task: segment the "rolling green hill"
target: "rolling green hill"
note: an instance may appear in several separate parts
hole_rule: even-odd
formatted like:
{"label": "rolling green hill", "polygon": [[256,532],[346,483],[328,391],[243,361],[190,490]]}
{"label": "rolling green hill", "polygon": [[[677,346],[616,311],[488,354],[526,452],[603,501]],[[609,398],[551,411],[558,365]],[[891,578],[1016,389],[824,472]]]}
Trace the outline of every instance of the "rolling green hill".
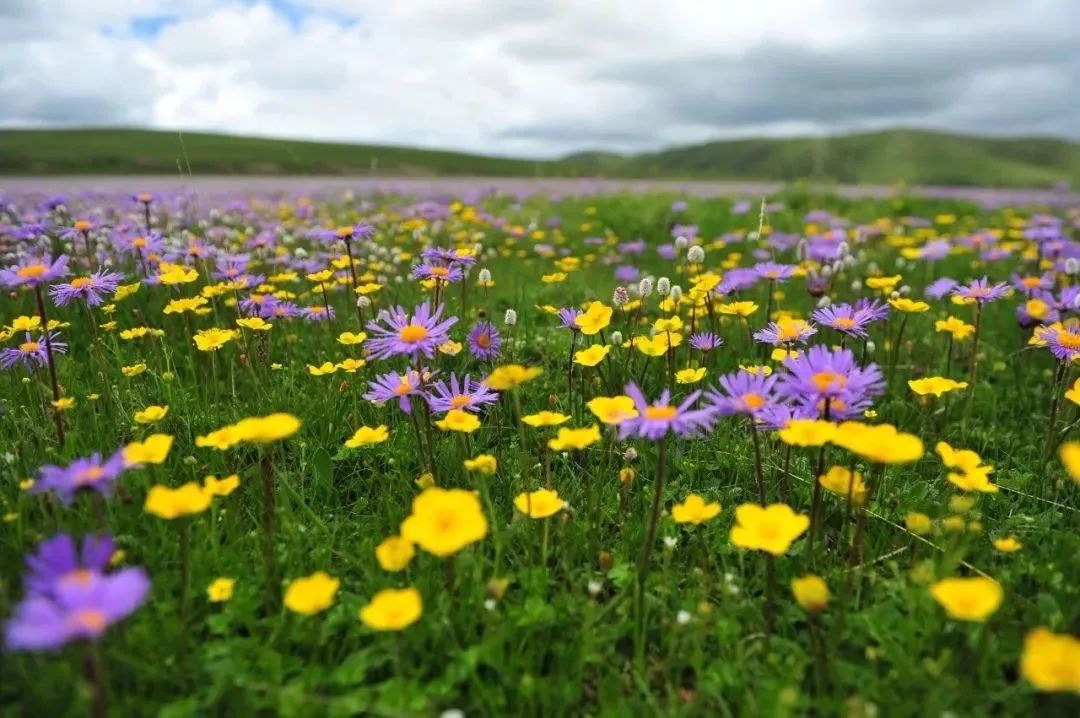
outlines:
{"label": "rolling green hill", "polygon": [[389,176],[460,175],[566,177],[587,176],[696,179],[791,180],[810,178],[848,183],[974,185],[1009,187],[1046,187],[1065,180],[1080,186],[1080,143],[1048,138],[988,138],[909,130],[896,130],[816,138],[755,139],[722,141],[632,155],[598,152],[577,153],[558,160],[530,160],[411,148],[244,137],[202,133],[116,129],[77,130],[0,130],[0,174],[172,174],[180,170],[197,174],[376,174]]}

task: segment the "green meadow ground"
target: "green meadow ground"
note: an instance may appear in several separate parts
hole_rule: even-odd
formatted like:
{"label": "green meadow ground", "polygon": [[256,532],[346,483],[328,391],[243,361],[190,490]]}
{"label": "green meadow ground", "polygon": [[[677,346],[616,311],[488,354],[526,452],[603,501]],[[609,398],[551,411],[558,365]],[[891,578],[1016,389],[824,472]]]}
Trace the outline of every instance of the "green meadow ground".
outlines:
{"label": "green meadow ground", "polygon": [[791,181],[807,178],[844,183],[946,185],[1029,188],[1050,187],[1064,181],[1080,186],[1080,144],[1049,138],[989,138],[909,130],[894,130],[820,138],[731,140],[637,154],[581,153],[554,160],[513,159],[425,149],[272,139],[199,133],[114,129],[80,130],[0,130],[0,174],[285,174],[379,174],[383,176],[430,176],[607,177]]}
{"label": "green meadow ground", "polygon": [[[114,449],[155,430],[176,436],[166,464],[125,473],[122,493],[106,505],[105,519],[130,565],[145,566],[154,584],[147,604],[106,634],[100,646],[112,715],[431,716],[452,708],[471,715],[806,715],[890,716],[1077,715],[1077,697],[1039,694],[1017,672],[1024,635],[1035,626],[1080,633],[1080,491],[1053,458],[1044,469],[1040,460],[1053,388],[1054,360],[1046,350],[1022,350],[1027,334],[1015,323],[1015,297],[986,306],[975,387],[953,395],[947,418],[941,400],[922,401],[906,388],[908,378],[945,374],[945,341],[932,324],[950,312],[971,322],[973,310],[943,301],[909,318],[887,394],[876,401],[877,419],[921,436],[928,450],[921,461],[890,467],[868,508],[864,560],[850,569],[852,521],[841,500],[827,494],[818,551],[810,557],[804,538],[778,559],[775,633],[764,637],[765,559],[728,540],[735,506],[755,500],[753,451],[744,420],[723,419],[706,438],[671,440],[660,525],[647,584],[644,645],[636,635],[635,582],[647,526],[658,447],[642,439],[618,443],[639,453],[626,463],[606,441],[581,452],[548,455],[551,484],[571,506],[546,524],[514,513],[512,498],[544,484],[540,447],[554,429],[518,431],[509,397],[486,415],[469,448],[498,456],[499,470],[490,480],[490,532],[484,540],[446,560],[421,551],[402,574],[381,571],[373,551],[407,516],[423,467],[409,422],[394,406],[378,408],[360,398],[369,378],[400,363],[372,362],[355,374],[310,375],[304,366],[361,354],[332,340],[338,332],[359,329],[344,286],[329,294],[338,314],[332,329],[298,319],[274,323],[264,351],[238,339],[211,356],[194,350],[190,330],[232,325],[236,310],[220,297],[207,316],[161,314],[173,292],[146,285],[116,306],[117,329],[145,325],[165,330],[163,338],[123,342],[114,330],[95,343],[82,307],[50,308],[72,349],[59,363],[60,384],[78,403],[66,413],[67,441],[60,449],[39,403],[49,384],[42,374],[27,385],[18,370],[2,373],[0,487],[0,616],[9,617],[21,594],[22,556],[55,531],[90,532],[98,525],[86,496],[69,509],[18,488],[39,466]],[[658,396],[667,374],[632,350],[616,348],[598,369],[576,368],[574,404],[568,405],[565,370],[570,335],[538,307],[610,300],[614,266],[600,261],[612,249],[584,243],[586,237],[646,238],[650,249],[637,263],[644,274],[690,283],[650,247],[667,241],[672,197],[607,196],[561,202],[491,200],[488,210],[523,226],[557,215],[563,219],[563,245],[583,265],[560,284],[541,283],[555,261],[537,255],[528,236],[514,240],[498,228],[454,220],[414,232],[386,213],[377,242],[416,254],[419,236],[443,245],[481,231],[495,287],[469,290],[467,315],[451,333],[459,342],[481,311],[497,323],[519,364],[544,367],[544,375],[516,390],[523,413],[549,409],[572,415],[571,427],[592,422],[581,400],[641,375],[647,397]],[[89,702],[81,645],[50,654],[4,653],[0,703],[7,715],[85,715]],[[300,432],[270,449],[276,490],[272,601],[262,591],[259,449],[239,447],[226,452],[195,447],[194,438],[238,419],[288,411],[303,421]],[[802,232],[804,212],[823,208],[862,224],[910,215],[956,214],[958,224],[937,226],[945,237],[978,227],[1006,227],[1009,217],[968,204],[925,200],[851,201],[791,195],[769,219],[775,231]],[[982,265],[968,252],[932,266],[903,262],[884,240],[870,240],[861,261],[834,282],[834,301],[854,300],[851,282],[879,270],[903,274],[916,298],[934,276],[1009,278],[1018,257]],[[181,616],[180,526],[143,511],[147,488],[236,473],[241,488],[187,521],[191,539],[187,616]],[[995,467],[996,494],[980,495],[957,533],[942,529],[954,489],[932,448],[938,440],[974,450]],[[1005,601],[985,625],[949,620],[927,590],[937,578],[983,572],[1003,584]],[[737,251],[748,267],[753,241],[711,246],[716,235],[757,229],[757,214],[734,216],[727,201],[694,201],[685,216],[700,227],[711,269]],[[400,633],[373,633],[356,616],[377,590],[414,585],[424,598],[422,618]],[[323,569],[342,581],[334,606],[314,617],[290,613],[280,602],[285,581]],[[705,384],[758,358],[741,326],[726,321],[719,330],[727,344],[708,358]],[[473,488],[477,480],[461,468],[467,451],[458,435],[435,432],[440,485]],[[812,571],[825,578],[833,602],[813,621],[792,598],[789,581]],[[722,503],[721,515],[697,527],[677,526],[665,510],[692,492]],[[791,506],[808,513],[815,450],[794,450]],[[307,223],[284,219],[286,230],[357,221],[354,209],[323,202]],[[769,498],[777,501],[784,447],[771,434],[763,444]],[[359,425],[389,425],[390,441],[355,451],[342,447]],[[783,286],[778,307],[807,316],[814,302],[798,278]],[[409,278],[374,295],[379,305],[418,303],[422,290]],[[465,351],[431,361],[441,373],[490,370]],[[885,366],[899,319],[873,327],[874,360]],[[208,603],[204,588],[223,575],[237,579],[235,595],[226,603]],[[3,302],[3,322],[35,311],[30,293],[17,292]],[[153,427],[135,427],[131,415],[151,404],[169,405],[168,416]],[[917,510],[934,518],[934,531],[923,538],[904,529],[904,516]],[[1024,546],[1012,555],[994,550],[990,539],[1014,534]],[[950,376],[964,379],[971,342],[958,346]],[[303,278],[291,287],[302,305],[319,301]],[[496,577],[510,581],[504,595],[494,599],[485,586]],[[631,465],[638,476],[623,493],[617,473]],[[412,260],[373,272],[406,276]],[[276,210],[264,205],[256,224],[276,224]],[[833,447],[827,463],[848,464],[851,455]],[[119,369],[140,362],[149,370],[129,379]],[[765,305],[765,287],[759,284],[744,297]],[[518,325],[508,334],[502,315],[516,309]],[[1059,427],[1075,418],[1076,407],[1065,402]],[[461,313],[456,290],[447,294],[448,311]],[[634,330],[617,312],[611,329]],[[250,221],[226,214],[219,222],[238,226]],[[545,529],[550,556],[540,560]]]}

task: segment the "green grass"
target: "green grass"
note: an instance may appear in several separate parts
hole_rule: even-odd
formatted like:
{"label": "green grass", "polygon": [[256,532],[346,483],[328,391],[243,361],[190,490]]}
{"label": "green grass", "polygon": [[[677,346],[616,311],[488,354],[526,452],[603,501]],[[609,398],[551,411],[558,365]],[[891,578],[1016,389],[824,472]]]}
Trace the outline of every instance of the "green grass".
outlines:
{"label": "green grass", "polygon": [[[656,398],[669,380],[662,362],[619,348],[595,369],[576,368],[571,404],[565,374],[571,335],[539,307],[610,299],[615,264],[629,263],[688,288],[691,279],[652,249],[668,238],[670,196],[609,196],[560,202],[492,200],[484,208],[510,222],[504,230],[467,215],[419,228],[386,209],[376,243],[414,255],[427,244],[481,241],[495,287],[469,290],[464,314],[458,287],[444,293],[449,312],[463,315],[451,335],[460,342],[480,315],[491,317],[504,334],[504,359],[545,369],[489,411],[470,440],[436,430],[432,434],[440,485],[484,491],[489,534],[449,559],[420,551],[402,574],[380,570],[373,548],[400,529],[427,465],[423,444],[395,403],[378,408],[360,397],[373,375],[406,366],[404,360],[374,361],[357,373],[310,376],[305,366],[362,354],[334,338],[359,327],[347,287],[338,285],[327,298],[338,314],[333,326],[279,319],[266,336],[244,335],[213,354],[194,351],[191,330],[232,326],[238,315],[230,293],[214,299],[205,315],[162,314],[170,298],[195,295],[206,278],[176,290],[146,284],[109,313],[93,310],[102,338],[96,342],[84,307],[47,305],[71,350],[58,360],[59,384],[79,403],[66,414],[68,440],[60,447],[42,403],[51,396],[47,374],[0,373],[0,616],[9,617],[23,593],[24,555],[57,530],[84,534],[100,528],[89,495],[68,506],[18,488],[42,466],[113,449],[158,430],[176,437],[165,465],[129,471],[102,516],[131,566],[144,566],[154,581],[149,602],[106,634],[100,645],[111,715],[431,716],[455,707],[470,715],[871,715],[904,716],[1077,715],[1076,697],[1038,694],[1017,672],[1024,633],[1036,626],[1080,633],[1080,491],[1055,461],[1039,465],[1056,367],[1047,350],[1019,350],[1027,333],[1014,322],[1016,298],[989,304],[983,315],[976,386],[950,400],[922,402],[906,388],[909,377],[943,374],[965,379],[971,341],[958,346],[947,373],[944,335],[933,333],[934,320],[951,313],[971,321],[973,311],[945,301],[909,318],[887,393],[875,402],[878,418],[922,437],[928,453],[917,462],[890,467],[885,475],[837,448],[829,449],[825,464],[854,464],[874,487],[861,562],[851,560],[854,519],[837,496],[826,495],[815,556],[803,538],[777,560],[776,630],[765,639],[766,563],[762,553],[739,550],[728,539],[736,505],[755,501],[754,455],[745,420],[726,417],[707,437],[669,441],[659,529],[645,586],[645,613],[636,606],[637,565],[648,527],[659,449],[652,441],[610,441],[564,455],[541,450],[554,429],[519,431],[513,415],[547,409],[571,414],[570,427],[593,422],[582,401],[642,376],[646,395]],[[89,703],[82,645],[51,654],[4,653],[0,705],[10,715],[85,716]],[[904,198],[854,201],[786,195],[787,207],[769,217],[776,231],[800,232],[805,212],[822,206],[860,226],[885,218],[956,213],[958,224],[938,227],[946,237],[1008,223],[1010,216],[962,203]],[[1006,278],[1030,270],[1017,257],[986,265],[962,252],[938,264],[899,264],[897,250],[880,237],[858,246],[859,263],[840,272],[829,293],[837,301],[852,301],[871,264],[902,275],[916,297],[935,276]],[[264,591],[261,449],[245,444],[223,452],[195,446],[195,438],[243,417],[288,410],[303,422],[299,433],[268,448],[275,497],[271,584]],[[239,473],[241,488],[185,522],[191,538],[187,611],[181,612],[181,523],[158,519],[142,510],[148,488]],[[939,440],[974,450],[995,467],[996,494],[979,495],[958,533],[942,528],[955,490],[931,447]],[[316,223],[352,223],[359,218],[351,206],[318,204],[309,220],[281,220],[277,205],[261,204],[250,213],[223,213],[215,243],[235,250],[246,227],[283,231],[282,247],[317,249],[298,237]],[[1005,602],[985,626],[949,620],[927,591],[933,579],[978,572],[992,576],[1004,586]],[[425,601],[420,621],[399,634],[370,632],[356,614],[380,588],[416,586]],[[292,615],[280,602],[286,581],[323,569],[342,580],[334,606],[315,616]],[[726,321],[715,326],[727,344],[704,359],[680,346],[677,367],[704,362],[708,384],[758,357],[741,326]],[[706,238],[758,229],[756,214],[734,216],[727,201],[693,201],[685,216]],[[563,232],[542,237],[583,261],[561,284],[538,281],[556,268],[528,235],[514,240],[512,229],[561,216]],[[420,302],[423,292],[407,275],[412,261],[388,256],[369,271],[391,278],[375,298],[378,307]],[[549,483],[571,506],[546,524],[514,513],[513,496]],[[833,603],[814,621],[791,599],[789,581],[812,571],[824,577],[833,592]],[[792,451],[789,504],[808,513],[817,449]],[[698,527],[677,526],[666,511],[692,491],[723,505],[721,515]],[[785,449],[771,433],[763,441],[768,498],[779,500]],[[467,350],[426,362],[443,376],[491,369]],[[873,325],[871,359],[887,369],[899,320]],[[462,469],[462,459],[481,451],[498,456],[499,470],[484,486]],[[390,441],[355,451],[342,446],[358,426],[387,424]],[[781,286],[780,308],[807,315],[814,301],[797,278]],[[745,267],[756,243],[739,241],[707,247],[710,269],[739,252]],[[36,311],[31,294],[17,291],[3,307],[3,323]],[[231,602],[210,604],[204,590],[219,575],[237,579]],[[150,404],[169,405],[168,416],[150,428],[133,424],[132,415]],[[904,530],[904,517],[915,510],[934,518],[934,531],[924,538]],[[651,247],[642,257],[614,257],[617,242],[641,235]],[[616,313],[604,336],[646,332],[647,325]],[[305,306],[323,302],[304,279],[283,285]],[[124,341],[118,331],[143,324],[164,330],[163,337]],[[1014,533],[1025,546],[1016,554],[997,553],[989,539]],[[122,255],[113,265],[134,282],[139,264]],[[662,315],[654,293],[643,314],[649,323]],[[616,476],[625,465],[638,475],[624,491]],[[510,582],[500,598],[486,588],[495,577]],[[146,363],[146,373],[126,378],[119,367]],[[743,296],[765,306],[763,284]],[[833,345],[840,337],[823,329],[814,340]],[[519,313],[513,331],[502,324],[511,307]],[[1065,402],[1059,430],[1077,410]],[[613,243],[599,247],[585,238],[607,235]],[[138,207],[121,205],[138,222]]]}
{"label": "green grass", "polygon": [[1007,187],[1048,187],[1063,181],[1080,184],[1080,143],[1048,138],[987,138],[908,130],[897,130],[819,138],[757,139],[716,142],[635,155],[589,152],[554,160],[515,159],[411,148],[256,138],[200,133],[102,129],[98,130],[0,130],[0,174],[172,174],[178,172],[200,174],[342,174],[400,176],[484,175],[526,177],[567,177],[590,176],[653,178],[792,181],[809,177],[822,181],[889,185],[897,183]]}

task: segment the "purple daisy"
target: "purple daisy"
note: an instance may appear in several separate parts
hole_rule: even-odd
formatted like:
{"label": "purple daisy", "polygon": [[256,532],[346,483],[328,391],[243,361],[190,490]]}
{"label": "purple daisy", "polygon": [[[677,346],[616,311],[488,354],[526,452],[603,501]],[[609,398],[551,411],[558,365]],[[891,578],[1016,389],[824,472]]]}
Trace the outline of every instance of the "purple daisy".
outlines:
{"label": "purple daisy", "polygon": [[[275,303],[269,316],[264,318],[276,318],[283,319],[298,317],[302,311],[299,306],[292,302],[288,301],[281,301]],[[262,311],[259,316],[263,316]]]}
{"label": "purple daisy", "polygon": [[866,327],[873,320],[869,313],[857,311],[852,305],[844,303],[816,309],[811,316],[816,323],[830,328],[849,336],[863,338],[867,336]]}
{"label": "purple daisy", "polygon": [[82,299],[90,306],[100,305],[104,300],[103,294],[113,294],[124,275],[104,270],[100,270],[86,277],[77,277],[69,281],[53,285],[49,290],[50,294],[57,305],[63,306],[77,299]]}
{"label": "purple daisy", "polygon": [[717,335],[711,332],[699,332],[690,336],[689,343],[691,347],[703,352],[708,352],[720,347],[723,343],[723,339]]}
{"label": "purple daisy", "polygon": [[763,371],[753,372],[739,370],[719,378],[720,391],[712,390],[706,396],[714,408],[720,415],[746,415],[756,419],[763,412],[775,404],[777,400],[776,392],[777,376],[767,375]]}
{"label": "purple daisy", "polygon": [[369,382],[369,391],[361,396],[379,407],[391,400],[397,399],[399,408],[406,414],[411,413],[411,406],[410,397],[421,393],[422,377],[416,370],[411,370],[404,373],[390,372],[376,377]]}
{"label": "purple daisy", "polygon": [[42,542],[35,553],[27,556],[26,561],[28,572],[24,580],[27,589],[35,593],[52,595],[57,587],[71,583],[86,583],[107,567],[115,549],[113,539],[107,535],[100,536],[88,535],[83,538],[81,552],[70,535],[61,533]]}
{"label": "purple daisy", "polygon": [[960,285],[957,281],[948,277],[943,277],[936,280],[927,286],[924,291],[924,295],[928,298],[938,300],[951,293]]}
{"label": "purple daisy", "polygon": [[796,342],[804,342],[818,331],[812,324],[803,320],[791,319],[778,322],[770,322],[765,328],[754,333],[755,341],[777,345],[789,345]]}
{"label": "purple daisy", "polygon": [[783,282],[792,276],[795,270],[794,266],[781,264],[773,262],[762,262],[757,264],[752,268],[757,277],[771,281]]}
{"label": "purple daisy", "polygon": [[350,242],[354,240],[367,240],[372,238],[375,233],[375,226],[363,222],[351,226],[347,225],[331,229],[317,229],[308,233],[308,237],[327,243],[342,241]]}
{"label": "purple daisy", "polygon": [[703,392],[695,391],[690,394],[678,405],[671,405],[671,391],[665,390],[654,404],[649,404],[638,386],[631,381],[625,388],[625,392],[633,401],[638,412],[637,417],[623,421],[619,426],[619,439],[623,440],[631,436],[635,436],[656,441],[662,439],[669,431],[684,436],[703,433],[713,426],[716,417],[710,408],[698,409],[691,408]]}
{"label": "purple daisy", "polygon": [[891,310],[889,305],[885,302],[877,299],[860,298],[854,305],[855,315],[860,321],[871,323],[884,320],[889,316]]}
{"label": "purple daisy", "polygon": [[28,373],[33,373],[36,369],[46,366],[48,362],[48,351],[50,343],[54,354],[65,354],[67,349],[66,343],[60,342],[58,332],[50,332],[48,345],[44,335],[40,335],[38,339],[34,340],[28,331],[25,335],[25,341],[21,343],[17,347],[0,350],[0,368],[8,369],[17,364],[22,364]]}
{"label": "purple daisy", "polygon": [[1020,303],[1016,308],[1017,322],[1023,327],[1028,328],[1040,323],[1051,323],[1059,321],[1061,316],[1059,310],[1055,308],[1053,294],[1043,291],[1036,291],[1030,295],[1028,299]]}
{"label": "purple daisy", "polygon": [[112,494],[113,484],[126,468],[122,450],[116,452],[106,460],[102,459],[101,454],[96,452],[89,457],[77,459],[66,467],[47,465],[39,468],[39,477],[30,491],[36,493],[43,493],[50,490],[55,491],[63,504],[68,505],[72,502],[76,493],[82,489],[96,490],[107,498]]}
{"label": "purple daisy", "polygon": [[413,266],[411,274],[414,279],[423,280],[435,280],[449,283],[461,281],[464,275],[462,269],[453,265],[445,265],[432,262],[425,262]]}
{"label": "purple daisy", "polygon": [[853,353],[847,349],[832,349],[819,345],[783,361],[785,371],[777,385],[778,392],[793,404],[831,419],[845,419],[860,415],[872,404],[872,398],[883,393],[885,385],[881,372],[874,363],[862,368],[857,364]]}
{"label": "purple daisy", "polygon": [[449,339],[449,328],[457,322],[457,317],[441,319],[444,308],[440,303],[433,312],[430,305],[427,301],[416,307],[411,315],[400,306],[394,307],[387,311],[381,312],[376,320],[369,322],[366,326],[372,336],[366,343],[372,357],[377,359],[405,355],[417,356],[421,353],[428,357],[432,357],[437,347]]}
{"label": "purple daisy", "polygon": [[471,380],[469,374],[459,381],[457,374],[450,374],[449,383],[445,381],[435,382],[428,387],[425,397],[433,413],[444,413],[451,410],[478,411],[482,405],[496,402],[499,394],[483,383]]}
{"label": "purple daisy", "polygon": [[472,356],[482,360],[492,360],[498,357],[501,346],[501,338],[497,329],[491,322],[482,319],[473,327],[468,336],[468,342]]}
{"label": "purple daisy", "polygon": [[719,294],[724,295],[744,290],[750,288],[759,280],[759,276],[753,269],[743,268],[736,268],[726,273],[717,287],[715,291]]}
{"label": "purple daisy", "polygon": [[0,284],[8,287],[27,286],[35,286],[48,283],[58,278],[68,276],[69,272],[67,255],[60,255],[50,263],[46,260],[32,257],[25,258],[18,264],[0,271]]}
{"label": "purple daisy", "polygon": [[455,249],[436,247],[429,247],[422,251],[421,256],[426,260],[430,262],[452,265],[471,266],[475,264],[476,258],[471,252],[460,252]]}
{"label": "purple daisy", "polygon": [[1010,281],[1014,288],[1030,296],[1038,290],[1047,291],[1053,290],[1054,286],[1054,275],[1050,271],[1041,275],[1034,275],[1022,276],[1016,273],[1012,274]]}
{"label": "purple daisy", "polygon": [[580,327],[576,324],[576,319],[584,313],[580,310],[572,307],[565,307],[558,310],[557,315],[562,323],[562,328],[566,328],[576,333],[580,331]]}
{"label": "purple daisy", "polygon": [[1010,290],[1007,284],[1003,282],[992,285],[989,284],[988,279],[984,276],[983,278],[974,280],[967,286],[960,286],[953,290],[953,295],[975,300],[980,305],[1006,297]]}

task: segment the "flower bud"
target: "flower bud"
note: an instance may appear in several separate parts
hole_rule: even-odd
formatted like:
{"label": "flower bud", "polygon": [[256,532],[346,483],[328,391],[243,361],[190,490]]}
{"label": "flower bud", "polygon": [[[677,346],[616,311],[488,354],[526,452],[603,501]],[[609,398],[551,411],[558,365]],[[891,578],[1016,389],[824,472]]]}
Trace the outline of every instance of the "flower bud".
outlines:
{"label": "flower bud", "polygon": [[1066,274],[1073,275],[1080,273],[1080,261],[1073,257],[1069,257],[1065,259],[1064,266],[1064,270]]}
{"label": "flower bud", "polygon": [[617,307],[625,306],[629,301],[629,294],[626,287],[620,286],[614,290],[613,297],[613,304]]}
{"label": "flower bud", "polygon": [[491,273],[489,269],[483,267],[478,273],[478,281],[483,284],[491,283]]}
{"label": "flower bud", "polygon": [[650,277],[646,277],[641,279],[638,286],[638,292],[641,298],[645,298],[651,295],[653,288],[653,281]]}
{"label": "flower bud", "polygon": [[677,250],[681,250],[685,249],[688,245],[688,239],[684,236],[679,236],[675,237],[674,244]]}
{"label": "flower bud", "polygon": [[688,248],[687,253],[687,260],[692,263],[697,264],[703,263],[704,259],[704,251],[702,247],[698,245],[695,245]]}
{"label": "flower bud", "polygon": [[369,307],[371,304],[371,300],[368,296],[364,295],[358,295],[356,301],[356,306],[362,309]]}
{"label": "flower bud", "polygon": [[671,287],[670,296],[671,300],[677,304],[682,300],[683,292],[680,285],[675,285]]}
{"label": "flower bud", "polygon": [[623,342],[623,336],[620,330],[614,330],[611,335],[611,341],[613,345],[617,346],[621,346]]}
{"label": "flower bud", "polygon": [[866,354],[869,356],[873,355],[876,349],[876,344],[872,341],[866,341]]}
{"label": "flower bud", "polygon": [[512,326],[516,325],[518,317],[516,311],[512,309],[507,309],[504,318],[504,322],[506,326]]}
{"label": "flower bud", "polygon": [[659,295],[665,297],[669,294],[670,290],[670,280],[666,277],[662,277],[657,280],[656,287],[657,291]]}

